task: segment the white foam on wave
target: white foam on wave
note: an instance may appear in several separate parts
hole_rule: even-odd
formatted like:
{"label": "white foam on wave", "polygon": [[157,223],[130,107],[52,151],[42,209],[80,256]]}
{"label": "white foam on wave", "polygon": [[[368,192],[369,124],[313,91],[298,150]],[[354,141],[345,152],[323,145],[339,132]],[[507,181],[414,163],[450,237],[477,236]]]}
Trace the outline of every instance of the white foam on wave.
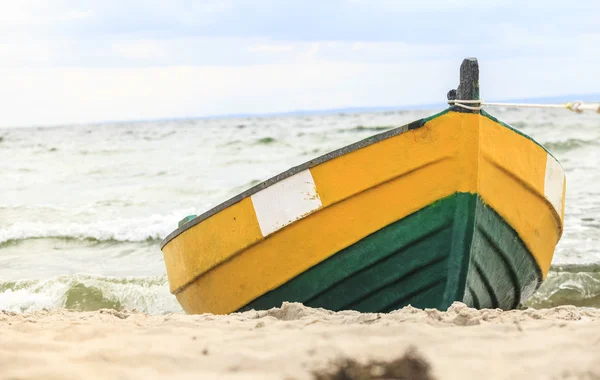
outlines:
{"label": "white foam on wave", "polygon": [[[45,309],[55,309],[68,307],[67,300],[70,290],[82,285],[87,289],[92,289],[100,293],[102,299],[117,302],[124,308],[130,310],[136,309],[141,312],[152,314],[179,313],[183,312],[175,297],[170,294],[166,275],[154,277],[138,277],[118,278],[84,275],[76,275],[72,276],[60,276],[45,280],[26,280],[0,283],[0,310],[6,310],[16,312],[28,312]],[[77,301],[82,304],[93,303],[98,299],[87,299],[83,296]],[[98,294],[92,297],[97,298]]]}
{"label": "white foam on wave", "polygon": [[68,289],[68,285],[57,283],[49,287],[43,282],[38,283],[29,281],[18,281],[14,289],[2,289],[0,296],[0,310],[6,310],[16,312],[26,312],[44,309],[53,309],[61,307],[61,297],[65,296]]}
{"label": "white foam on wave", "polygon": [[170,213],[166,215],[159,215],[155,214],[144,218],[135,218],[108,220],[75,220],[55,223],[26,221],[18,222],[0,230],[0,243],[35,238],[57,238],[94,239],[100,241],[107,241],[111,240],[137,242],[151,239],[156,240],[162,239],[177,228],[178,221],[187,215],[194,214],[192,209]]}

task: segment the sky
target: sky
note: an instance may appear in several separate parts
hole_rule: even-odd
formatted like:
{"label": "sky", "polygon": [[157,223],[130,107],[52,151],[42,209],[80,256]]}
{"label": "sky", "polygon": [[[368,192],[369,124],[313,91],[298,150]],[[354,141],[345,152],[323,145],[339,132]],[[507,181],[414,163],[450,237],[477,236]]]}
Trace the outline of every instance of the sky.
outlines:
{"label": "sky", "polygon": [[458,70],[463,57],[479,58],[481,97],[488,100],[600,93],[600,1],[424,0],[415,1],[387,0],[206,0],[188,1],[166,0],[73,1],[63,0],[0,0],[0,126],[52,125],[109,121],[196,117],[237,114],[258,114],[351,107],[401,107],[444,102],[447,91],[458,84]]}

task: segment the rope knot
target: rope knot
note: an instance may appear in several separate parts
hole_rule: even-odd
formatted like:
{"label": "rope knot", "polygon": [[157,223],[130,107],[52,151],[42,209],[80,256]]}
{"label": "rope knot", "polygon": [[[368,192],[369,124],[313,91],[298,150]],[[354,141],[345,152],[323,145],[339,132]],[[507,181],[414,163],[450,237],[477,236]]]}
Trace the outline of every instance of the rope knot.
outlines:
{"label": "rope knot", "polygon": [[[448,104],[457,106],[468,110],[479,111],[483,108],[483,104],[484,102],[482,99],[478,100],[459,100],[456,99],[452,100],[448,100]],[[468,105],[471,104],[473,105]]]}

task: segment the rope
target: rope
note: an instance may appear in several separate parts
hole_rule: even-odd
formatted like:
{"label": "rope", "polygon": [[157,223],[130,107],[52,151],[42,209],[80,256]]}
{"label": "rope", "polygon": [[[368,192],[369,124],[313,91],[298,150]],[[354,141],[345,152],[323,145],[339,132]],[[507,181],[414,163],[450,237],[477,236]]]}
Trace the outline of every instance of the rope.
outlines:
{"label": "rope", "polygon": [[465,109],[477,111],[481,110],[485,106],[510,107],[528,108],[563,109],[567,109],[577,113],[581,113],[585,110],[591,110],[600,113],[600,103],[591,103],[587,104],[579,101],[564,103],[566,104],[545,104],[523,103],[508,103],[486,102],[483,100],[449,100],[448,104],[457,106]]}
{"label": "rope", "polygon": [[[448,104],[452,105],[453,104],[459,107],[469,110],[474,110],[478,111],[482,109],[483,107],[484,101],[482,100],[448,100]],[[467,104],[478,104],[478,106],[470,106]]]}

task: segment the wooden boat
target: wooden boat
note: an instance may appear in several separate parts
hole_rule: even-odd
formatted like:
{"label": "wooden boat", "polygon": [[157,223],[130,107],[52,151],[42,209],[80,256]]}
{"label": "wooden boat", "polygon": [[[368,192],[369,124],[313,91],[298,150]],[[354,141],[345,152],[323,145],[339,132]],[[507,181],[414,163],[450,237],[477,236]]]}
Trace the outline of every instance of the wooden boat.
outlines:
{"label": "wooden boat", "polygon": [[526,135],[473,105],[479,97],[478,64],[475,58],[462,61],[460,86],[448,94],[449,98],[457,98],[456,104],[437,114],[373,136],[290,169],[252,188],[200,215],[187,218],[161,244],[171,289],[186,312],[220,314],[246,310],[278,307],[285,301],[334,310],[350,309],[366,312],[387,312],[410,304],[416,307],[445,309],[457,300],[476,308],[515,308],[533,294],[548,273],[555,247],[562,233],[564,216],[565,178],[561,165],[545,148]]}

